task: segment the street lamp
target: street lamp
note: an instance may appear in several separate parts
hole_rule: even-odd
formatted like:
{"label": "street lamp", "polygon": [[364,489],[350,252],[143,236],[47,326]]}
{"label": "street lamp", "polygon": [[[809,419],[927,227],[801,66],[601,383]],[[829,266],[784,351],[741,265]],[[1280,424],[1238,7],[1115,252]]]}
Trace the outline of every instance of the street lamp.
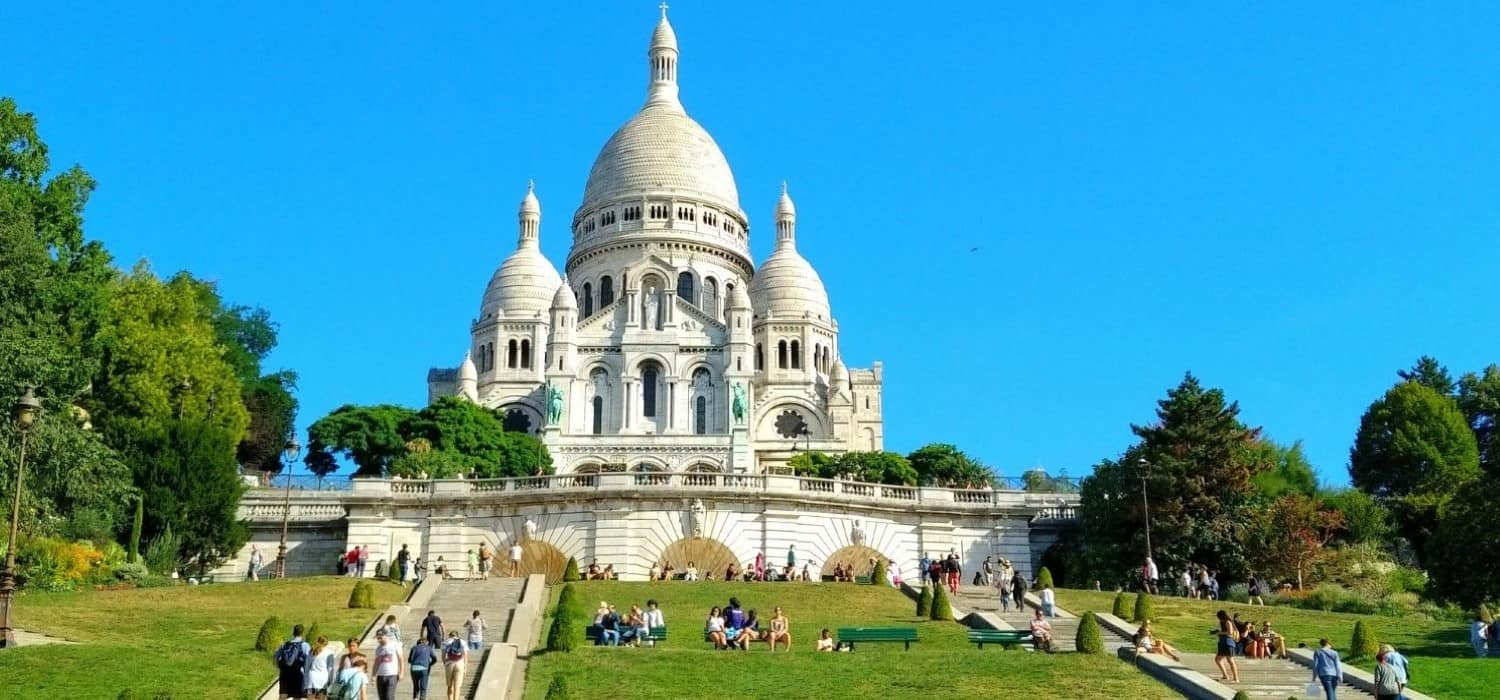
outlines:
{"label": "street lamp", "polygon": [[25,457],[28,435],[42,406],[34,395],[33,388],[29,386],[12,407],[11,415],[14,423],[20,433],[20,441],[9,532],[3,570],[0,570],[0,648],[10,648],[17,644],[11,621],[11,606],[15,589],[15,552],[17,543]]}
{"label": "street lamp", "polygon": [[285,474],[286,482],[284,511],[282,527],[276,562],[275,574],[276,578],[286,578],[286,561],[290,506],[290,498],[292,482],[291,473],[297,459],[300,455],[302,447],[294,435],[289,442],[285,445],[283,454],[286,464]]}
{"label": "street lamp", "polygon": [[1151,559],[1152,553],[1150,530],[1149,501],[1147,491],[1147,481],[1150,475],[1151,464],[1148,460],[1141,458],[1137,462],[1141,468],[1140,478],[1142,483],[1142,493],[1144,512],[1146,555],[1147,559]]}

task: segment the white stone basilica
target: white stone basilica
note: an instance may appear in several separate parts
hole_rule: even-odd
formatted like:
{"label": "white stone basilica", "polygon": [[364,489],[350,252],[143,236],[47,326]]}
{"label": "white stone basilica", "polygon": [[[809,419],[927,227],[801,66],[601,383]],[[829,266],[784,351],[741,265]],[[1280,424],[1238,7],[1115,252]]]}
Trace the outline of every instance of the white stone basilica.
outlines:
{"label": "white stone basilica", "polygon": [[750,227],[728,162],[710,135],[687,114],[678,96],[676,36],[663,11],[648,50],[649,83],[645,105],[607,141],[592,166],[581,203],[572,220],[572,244],[562,278],[539,249],[542,210],[531,186],[520,204],[517,248],[497,269],[484,292],[470,347],[459,368],[429,371],[429,400],[455,394],[505,412],[507,427],[540,433],[559,473],[613,471],[759,473],[783,464],[800,449],[836,452],[882,449],[881,367],[848,369],[841,358],[837,327],[824,285],[814,268],[796,249],[796,210],[784,186],[775,207],[776,249],[756,270],[749,251]]}

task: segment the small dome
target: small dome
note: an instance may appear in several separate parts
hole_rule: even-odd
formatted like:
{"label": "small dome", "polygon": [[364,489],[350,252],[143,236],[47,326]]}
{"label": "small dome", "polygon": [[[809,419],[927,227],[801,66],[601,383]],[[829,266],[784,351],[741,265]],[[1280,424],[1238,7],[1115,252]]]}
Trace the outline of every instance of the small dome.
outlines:
{"label": "small dome", "polygon": [[777,318],[800,319],[810,312],[813,317],[826,321],[831,320],[831,306],[825,288],[819,276],[807,260],[800,255],[792,245],[784,245],[777,248],[755,273],[748,293],[756,313]]}
{"label": "small dome", "polygon": [[477,369],[475,364],[472,360],[470,352],[466,352],[459,369],[459,379],[461,382],[466,381],[477,381],[478,375]]}
{"label": "small dome", "polygon": [[565,275],[563,276],[555,294],[553,298],[551,308],[555,310],[571,310],[576,311],[578,306],[575,292],[569,284]]}
{"label": "small dome", "polygon": [[534,181],[528,181],[527,191],[519,208],[518,214],[523,217],[530,215],[540,217],[541,213],[540,203],[534,192]]}
{"label": "small dome", "polygon": [[663,49],[669,49],[675,51],[678,49],[675,32],[668,20],[664,10],[663,14],[653,33],[650,45],[650,50]]}
{"label": "small dome", "polygon": [[746,291],[746,285],[738,283],[734,283],[731,288],[726,309],[743,310],[748,310],[753,309],[750,297]]}
{"label": "small dome", "polygon": [[560,281],[557,271],[535,245],[522,245],[497,268],[486,289],[483,298],[480,319],[503,313],[512,316],[522,315],[531,316],[527,312],[545,312],[549,309]]}
{"label": "small dome", "polygon": [[830,376],[832,384],[837,385],[847,385],[850,380],[849,372],[846,366],[841,359],[835,359],[831,371]]}
{"label": "small dome", "polygon": [[775,218],[779,220],[785,217],[795,218],[796,214],[795,206],[789,194],[785,181],[782,182],[782,191],[777,203],[775,210]]}

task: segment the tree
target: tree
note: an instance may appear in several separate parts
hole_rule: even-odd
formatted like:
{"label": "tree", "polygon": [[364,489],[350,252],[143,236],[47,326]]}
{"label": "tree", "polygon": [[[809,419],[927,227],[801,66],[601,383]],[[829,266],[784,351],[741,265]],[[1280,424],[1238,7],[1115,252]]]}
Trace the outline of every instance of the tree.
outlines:
{"label": "tree", "polygon": [[818,451],[809,451],[796,454],[788,462],[788,466],[792,468],[794,474],[798,476],[817,478],[832,478],[834,459],[825,453]]}
{"label": "tree", "polygon": [[135,471],[135,483],[142,493],[145,537],[150,540],[165,532],[175,532],[181,543],[178,553],[185,560],[197,562],[200,571],[205,571],[239,550],[248,537],[248,530],[237,514],[237,507],[244,490],[234,460],[235,440],[226,427],[203,420],[188,419],[157,422],[135,419],[122,434],[129,436],[129,442],[121,448]]}
{"label": "tree", "polygon": [[916,616],[923,618],[930,618],[934,595],[933,590],[933,586],[924,583],[920,591],[917,599]]}
{"label": "tree", "polygon": [[1372,620],[1361,619],[1356,621],[1351,638],[1349,653],[1351,659],[1375,659],[1379,649],[1379,640]]}
{"label": "tree", "polygon": [[1456,492],[1479,476],[1478,453],[1474,435],[1454,400],[1417,381],[1408,380],[1397,385],[1372,404],[1363,417],[1350,456],[1350,473],[1353,484],[1386,504],[1394,512],[1398,531],[1423,555],[1441,505]]}
{"label": "tree", "polygon": [[1253,483],[1257,492],[1270,498],[1275,498],[1287,493],[1298,493],[1310,496],[1316,493],[1318,484],[1314,470],[1306,458],[1300,439],[1289,446],[1279,445],[1269,440],[1260,440],[1254,449],[1265,451],[1267,459],[1274,465],[1268,470],[1254,476]]}
{"label": "tree", "polygon": [[930,610],[930,619],[940,621],[951,621],[953,617],[952,609],[947,590],[943,585],[939,584],[932,587],[932,598]]}
{"label": "tree", "polygon": [[1500,508],[1500,476],[1489,475],[1464,491],[1462,497],[1452,499],[1443,506],[1426,564],[1431,575],[1433,586],[1439,594],[1466,606],[1474,606],[1482,602],[1500,599],[1500,579],[1487,566],[1500,559],[1500,539],[1494,535],[1495,514]]}
{"label": "tree", "polygon": [[1321,497],[1327,509],[1334,510],[1342,515],[1343,529],[1334,536],[1336,540],[1346,544],[1371,543],[1381,545],[1387,543],[1392,534],[1391,513],[1382,503],[1369,494],[1354,488],[1345,488],[1323,493]]}
{"label": "tree", "polygon": [[1481,469],[1491,474],[1500,474],[1500,365],[1491,364],[1480,373],[1467,373],[1461,377],[1456,398],[1475,436],[1480,458]]}
{"label": "tree", "polygon": [[357,467],[356,474],[360,476],[383,476],[392,461],[406,454],[406,440],[400,431],[400,425],[415,413],[405,407],[383,404],[374,406],[344,405],[312,424],[308,430],[309,440],[308,453],[304,461],[309,465],[327,463],[325,457],[315,455],[333,453],[342,454],[353,460]]}
{"label": "tree", "polygon": [[[104,443],[100,436],[79,426],[69,412],[70,405],[54,399],[47,399],[29,437],[21,514],[22,522],[34,525],[42,533],[60,531],[73,518],[88,517],[96,522],[90,533],[74,532],[76,537],[94,540],[100,545],[113,540],[112,532],[124,528],[127,518],[127,508],[135,495],[130,468],[115,450]],[[12,498],[19,440],[0,440],[0,501],[8,509]]]}
{"label": "tree", "polygon": [[894,452],[884,451],[882,452],[849,452],[838,455],[829,467],[835,474],[849,476],[860,481],[898,485],[913,485],[917,483],[917,475],[905,458]]}
{"label": "tree", "polygon": [[927,486],[942,486],[955,487],[967,485],[976,487],[993,480],[993,475],[990,470],[972,459],[952,444],[934,443],[922,447],[908,455],[906,459],[915,471],[918,483]]}
{"label": "tree", "polygon": [[292,393],[296,388],[297,374],[289,371],[280,371],[246,381],[242,384],[243,400],[250,418],[246,434],[237,447],[237,457],[243,468],[278,474],[285,467],[282,460],[286,444],[294,437],[294,425],[298,402]]}
{"label": "tree", "polygon": [[1299,493],[1286,493],[1266,507],[1256,510],[1257,527],[1251,541],[1251,557],[1258,571],[1277,577],[1295,576],[1298,590],[1303,589],[1305,573],[1344,524],[1343,514],[1326,506],[1325,501]]}
{"label": "tree", "polygon": [[1453,395],[1456,385],[1448,369],[1433,357],[1424,355],[1408,370],[1398,370],[1397,375],[1404,381],[1416,382],[1425,386],[1444,396]]}

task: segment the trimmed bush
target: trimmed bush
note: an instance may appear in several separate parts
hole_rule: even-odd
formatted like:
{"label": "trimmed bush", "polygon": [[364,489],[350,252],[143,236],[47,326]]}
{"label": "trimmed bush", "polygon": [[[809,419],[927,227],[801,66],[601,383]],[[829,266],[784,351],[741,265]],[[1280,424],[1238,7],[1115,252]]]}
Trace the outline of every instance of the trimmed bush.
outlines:
{"label": "trimmed bush", "polygon": [[138,700],[137,694],[131,689],[125,689],[120,692],[116,698],[116,700]]}
{"label": "trimmed bush", "polygon": [[1077,652],[1088,654],[1104,654],[1104,646],[1101,629],[1096,616],[1092,611],[1087,611],[1080,620],[1075,639],[1075,648]]}
{"label": "trimmed bush", "polygon": [[1147,593],[1142,592],[1137,594],[1134,606],[1134,612],[1133,621],[1139,623],[1151,618],[1154,613],[1152,600]]}
{"label": "trimmed bush", "polygon": [[1365,658],[1372,659],[1377,655],[1379,648],[1379,642],[1373,624],[1369,624],[1364,620],[1357,620],[1354,627],[1350,648],[1351,658]]}
{"label": "trimmed bush", "polygon": [[1052,575],[1047,566],[1042,566],[1037,577],[1037,590],[1051,587],[1055,587]]}
{"label": "trimmed bush", "polygon": [[399,584],[402,583],[402,574],[401,567],[397,561],[392,561],[389,565],[387,571],[387,577],[390,582]]}
{"label": "trimmed bush", "polygon": [[1122,591],[1117,593],[1114,599],[1111,612],[1113,616],[1123,620],[1129,619],[1130,614],[1130,610],[1126,601],[1126,594]]}
{"label": "trimmed bush", "polygon": [[355,582],[348,603],[348,607],[354,609],[374,609],[375,605],[373,584],[366,580],[361,579]]}
{"label": "trimmed bush", "polygon": [[1245,583],[1238,583],[1231,585],[1228,589],[1224,599],[1230,602],[1248,604],[1249,602],[1249,585]]}
{"label": "trimmed bush", "polygon": [[1493,619],[1491,611],[1487,605],[1488,604],[1481,603],[1478,609],[1478,615],[1480,620],[1487,624],[1493,623]]}
{"label": "trimmed bush", "polygon": [[917,602],[916,617],[926,618],[930,616],[932,607],[933,595],[931,586],[924,584],[918,597]]}
{"label": "trimmed bush", "polygon": [[310,645],[317,640],[321,633],[320,622],[314,621],[311,625],[307,627],[304,636],[304,640],[308,642]]}
{"label": "trimmed bush", "polygon": [[578,564],[576,558],[570,557],[566,564],[562,579],[565,582],[573,582],[580,581],[581,577]]}
{"label": "trimmed bush", "polygon": [[571,696],[567,683],[564,677],[561,673],[555,673],[549,686],[544,700],[569,700]]}
{"label": "trimmed bush", "polygon": [[1233,697],[1233,700],[1252,700],[1247,692],[1243,690],[1238,690]]}
{"label": "trimmed bush", "polygon": [[269,652],[274,650],[282,643],[283,624],[279,618],[273,616],[265,620],[260,628],[254,646],[254,650],[262,652]]}
{"label": "trimmed bush", "polygon": [[574,587],[570,585],[565,585],[560,592],[556,608],[554,608],[553,615],[556,616],[559,610],[567,609],[571,610],[576,609],[577,603],[577,595]]}
{"label": "trimmed bush", "polygon": [[940,621],[950,621],[953,619],[951,606],[949,601],[947,589],[941,585],[934,586],[933,597],[931,603],[931,612],[930,619]]}
{"label": "trimmed bush", "polygon": [[884,559],[877,557],[871,576],[872,584],[879,585],[885,585],[888,577],[887,565]]}
{"label": "trimmed bush", "polygon": [[554,612],[547,638],[547,650],[558,652],[569,652],[582,645],[584,628],[581,621],[585,614],[579,607],[571,584],[565,585],[559,596],[559,601]]}

